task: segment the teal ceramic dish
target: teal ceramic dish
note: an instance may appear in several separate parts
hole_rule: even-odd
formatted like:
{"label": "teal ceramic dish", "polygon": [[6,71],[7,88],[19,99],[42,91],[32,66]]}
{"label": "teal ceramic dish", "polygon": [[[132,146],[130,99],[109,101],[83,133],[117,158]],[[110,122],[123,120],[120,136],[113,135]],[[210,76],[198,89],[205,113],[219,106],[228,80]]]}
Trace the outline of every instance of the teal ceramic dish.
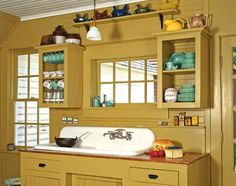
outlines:
{"label": "teal ceramic dish", "polygon": [[195,59],[195,52],[186,52],[185,55],[186,58],[189,59]]}
{"label": "teal ceramic dish", "polygon": [[195,84],[183,84],[181,88],[195,88]]}
{"label": "teal ceramic dish", "polygon": [[189,64],[183,63],[181,66],[182,69],[194,69],[195,68],[195,64]]}
{"label": "teal ceramic dish", "polygon": [[179,93],[183,94],[188,93],[195,93],[195,88],[181,88],[179,91]]}
{"label": "teal ceramic dish", "polygon": [[178,66],[178,68],[181,68],[183,61],[184,63],[185,58],[185,54],[181,52],[175,52],[170,56],[168,61],[174,62],[173,63],[173,64]]}

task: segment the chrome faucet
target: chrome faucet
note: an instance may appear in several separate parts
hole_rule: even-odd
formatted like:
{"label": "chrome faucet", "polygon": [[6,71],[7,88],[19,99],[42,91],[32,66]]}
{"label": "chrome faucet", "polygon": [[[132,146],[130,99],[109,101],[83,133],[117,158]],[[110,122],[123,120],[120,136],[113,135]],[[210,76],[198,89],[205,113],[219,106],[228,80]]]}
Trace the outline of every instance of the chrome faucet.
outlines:
{"label": "chrome faucet", "polygon": [[131,140],[132,138],[132,133],[134,132],[126,131],[124,130],[126,129],[117,129],[113,131],[108,131],[108,132],[103,134],[103,136],[109,135],[109,137],[111,140],[115,140],[116,138],[118,139],[122,139]]}

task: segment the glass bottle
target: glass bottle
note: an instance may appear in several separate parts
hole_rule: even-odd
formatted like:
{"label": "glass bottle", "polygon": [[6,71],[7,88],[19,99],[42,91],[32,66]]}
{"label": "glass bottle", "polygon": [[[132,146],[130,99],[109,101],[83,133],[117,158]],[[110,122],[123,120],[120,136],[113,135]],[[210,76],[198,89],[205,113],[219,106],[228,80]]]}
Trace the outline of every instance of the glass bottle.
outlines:
{"label": "glass bottle", "polygon": [[103,96],[103,100],[101,105],[103,106],[101,107],[106,107],[107,99],[107,95],[105,93]]}

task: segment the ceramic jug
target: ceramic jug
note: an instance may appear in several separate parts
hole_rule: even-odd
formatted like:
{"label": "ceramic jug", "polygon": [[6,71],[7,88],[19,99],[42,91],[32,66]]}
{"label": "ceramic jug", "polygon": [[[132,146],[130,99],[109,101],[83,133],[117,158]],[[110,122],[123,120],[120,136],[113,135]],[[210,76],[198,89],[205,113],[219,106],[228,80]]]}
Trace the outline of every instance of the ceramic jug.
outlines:
{"label": "ceramic jug", "polygon": [[188,28],[199,28],[207,26],[207,20],[208,22],[207,18],[208,20],[208,15],[198,14],[196,14],[190,18],[188,22]]}
{"label": "ceramic jug", "polygon": [[168,31],[174,31],[184,29],[185,25],[185,20],[181,19],[177,19],[173,20],[165,20],[164,23],[165,27],[166,25],[165,30]]}

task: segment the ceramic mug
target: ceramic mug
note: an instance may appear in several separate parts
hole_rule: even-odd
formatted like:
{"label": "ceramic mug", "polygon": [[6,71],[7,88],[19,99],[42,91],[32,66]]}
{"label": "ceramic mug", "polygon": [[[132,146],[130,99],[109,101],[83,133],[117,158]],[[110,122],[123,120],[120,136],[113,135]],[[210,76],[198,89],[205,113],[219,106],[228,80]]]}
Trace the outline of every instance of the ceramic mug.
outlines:
{"label": "ceramic mug", "polygon": [[175,70],[179,67],[176,65],[174,66],[173,62],[167,62],[165,63],[164,64],[164,69],[167,70]]}

